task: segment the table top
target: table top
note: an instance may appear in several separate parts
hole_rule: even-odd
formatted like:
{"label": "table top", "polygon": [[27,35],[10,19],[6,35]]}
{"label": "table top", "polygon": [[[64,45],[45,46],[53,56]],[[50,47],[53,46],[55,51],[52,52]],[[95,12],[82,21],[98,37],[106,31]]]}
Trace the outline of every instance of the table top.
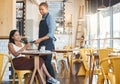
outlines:
{"label": "table top", "polygon": [[55,52],[62,53],[71,52],[74,50],[70,49],[57,49],[53,51]]}
{"label": "table top", "polygon": [[39,56],[52,54],[53,52],[46,50],[42,52],[34,50],[27,50],[22,52],[19,54],[30,55],[39,55]]}

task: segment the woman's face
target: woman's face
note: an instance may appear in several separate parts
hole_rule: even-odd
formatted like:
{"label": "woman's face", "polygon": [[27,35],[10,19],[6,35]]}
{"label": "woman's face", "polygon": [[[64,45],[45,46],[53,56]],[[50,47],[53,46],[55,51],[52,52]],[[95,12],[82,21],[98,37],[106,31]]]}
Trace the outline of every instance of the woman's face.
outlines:
{"label": "woman's face", "polygon": [[41,15],[45,15],[48,11],[48,8],[44,6],[39,6],[39,10],[41,14]]}
{"label": "woman's face", "polygon": [[12,39],[14,39],[14,41],[20,41],[21,39],[20,33],[17,31],[16,31],[13,36]]}

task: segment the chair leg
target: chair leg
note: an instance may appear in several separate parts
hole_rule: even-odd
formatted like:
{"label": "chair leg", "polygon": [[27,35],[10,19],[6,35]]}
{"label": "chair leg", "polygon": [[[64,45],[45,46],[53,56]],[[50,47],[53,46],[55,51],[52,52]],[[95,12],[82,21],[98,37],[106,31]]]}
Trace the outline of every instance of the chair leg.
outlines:
{"label": "chair leg", "polygon": [[35,76],[35,84],[39,84],[39,82],[37,76]]}
{"label": "chair leg", "polygon": [[115,75],[109,74],[108,80],[109,79],[110,80],[110,84],[116,84],[116,83],[115,79],[116,81]]}
{"label": "chair leg", "polygon": [[55,60],[54,64],[55,62],[55,68],[57,73],[58,73],[57,64]]}
{"label": "chair leg", "polygon": [[84,84],[89,84],[88,81],[88,75],[85,75]]}
{"label": "chair leg", "polygon": [[68,63],[67,59],[65,59],[66,67],[67,71],[68,69]]}
{"label": "chair leg", "polygon": [[18,81],[19,83],[17,84],[22,84],[22,76],[24,75],[18,74]]}
{"label": "chair leg", "polygon": [[71,61],[71,65],[70,68],[72,75],[73,73],[73,61]]}
{"label": "chair leg", "polygon": [[2,84],[2,78],[0,78],[0,84]]}
{"label": "chair leg", "polygon": [[15,84],[16,73],[14,73],[13,78],[12,84]]}
{"label": "chair leg", "polygon": [[30,80],[28,76],[30,74],[25,74],[24,76],[25,80],[25,84],[29,84],[29,80]]}
{"label": "chair leg", "polygon": [[56,60],[52,60],[52,63],[54,63],[56,72],[58,73],[57,64]]}
{"label": "chair leg", "polygon": [[98,79],[97,84],[104,84],[104,79],[102,75],[98,75]]}

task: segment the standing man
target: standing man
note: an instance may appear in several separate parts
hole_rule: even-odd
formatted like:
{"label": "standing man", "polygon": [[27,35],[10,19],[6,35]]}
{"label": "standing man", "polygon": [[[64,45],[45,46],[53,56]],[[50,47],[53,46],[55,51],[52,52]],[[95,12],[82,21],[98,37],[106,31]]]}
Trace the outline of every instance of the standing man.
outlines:
{"label": "standing man", "polygon": [[[53,51],[54,49],[54,41],[53,43],[54,37],[54,31],[56,27],[55,24],[55,20],[50,14],[48,11],[48,4],[46,2],[42,2],[39,6],[39,10],[42,16],[42,20],[40,21],[39,28],[39,37],[35,42],[36,44],[40,43],[39,44],[38,50],[39,49],[43,46],[45,46],[45,49],[48,50]],[[53,68],[51,63],[52,57],[52,53],[51,55],[42,57],[44,59],[46,67],[47,67],[47,69],[51,76],[55,77]]]}

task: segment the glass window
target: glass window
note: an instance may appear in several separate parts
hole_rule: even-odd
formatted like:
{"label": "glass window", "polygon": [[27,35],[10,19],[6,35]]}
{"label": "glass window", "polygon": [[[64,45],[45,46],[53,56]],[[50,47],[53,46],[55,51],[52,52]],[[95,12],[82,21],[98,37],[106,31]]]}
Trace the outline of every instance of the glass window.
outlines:
{"label": "glass window", "polygon": [[24,6],[25,8],[24,4],[25,6],[24,1],[17,1],[16,4],[16,27],[19,31],[22,36],[24,36],[24,34],[25,30],[24,32],[25,25],[24,20],[25,22],[25,17],[24,10],[25,12]]}
{"label": "glass window", "polygon": [[[97,48],[97,40],[94,39],[97,39],[97,13],[90,16],[90,29],[91,27],[90,32],[90,40],[91,38],[90,44],[92,47]],[[92,41],[92,39],[93,39],[93,40]]]}
{"label": "glass window", "polygon": [[109,9],[107,10],[101,11],[99,16],[100,18],[100,36],[99,37],[101,38],[100,43],[100,48],[109,47],[110,47],[110,40],[104,38],[110,38],[110,10]]}
{"label": "glass window", "polygon": [[[120,40],[119,42],[120,38],[120,3],[117,4],[112,7],[108,7],[106,10],[103,10],[98,12],[98,15],[94,15],[89,18],[88,16],[87,19],[87,26],[88,24],[87,28],[88,32],[87,30],[89,36],[88,36],[91,41],[94,38],[96,38],[96,36],[93,35],[97,35],[97,37],[99,39],[99,38],[102,40],[100,40],[101,41],[97,40],[94,44],[93,42],[94,46],[92,46],[96,48],[96,45],[98,46],[97,48],[101,48],[105,47],[104,48],[113,46],[113,48],[119,48],[120,50]],[[114,37],[113,38],[115,39],[109,39],[110,38]],[[104,39],[107,38],[108,38],[108,39]]]}
{"label": "glass window", "polygon": [[59,2],[55,1],[56,2],[52,1],[52,2],[49,1],[47,2],[49,6],[49,11],[51,15],[55,17],[56,21],[56,25],[57,29],[56,27],[56,32],[54,33],[63,33],[64,22],[63,19],[63,2]]}
{"label": "glass window", "polygon": [[[113,37],[115,38],[119,38],[120,36],[120,3],[116,5],[113,7]],[[114,39],[113,42],[113,47],[116,48],[120,48],[120,42],[119,41],[120,39]]]}

